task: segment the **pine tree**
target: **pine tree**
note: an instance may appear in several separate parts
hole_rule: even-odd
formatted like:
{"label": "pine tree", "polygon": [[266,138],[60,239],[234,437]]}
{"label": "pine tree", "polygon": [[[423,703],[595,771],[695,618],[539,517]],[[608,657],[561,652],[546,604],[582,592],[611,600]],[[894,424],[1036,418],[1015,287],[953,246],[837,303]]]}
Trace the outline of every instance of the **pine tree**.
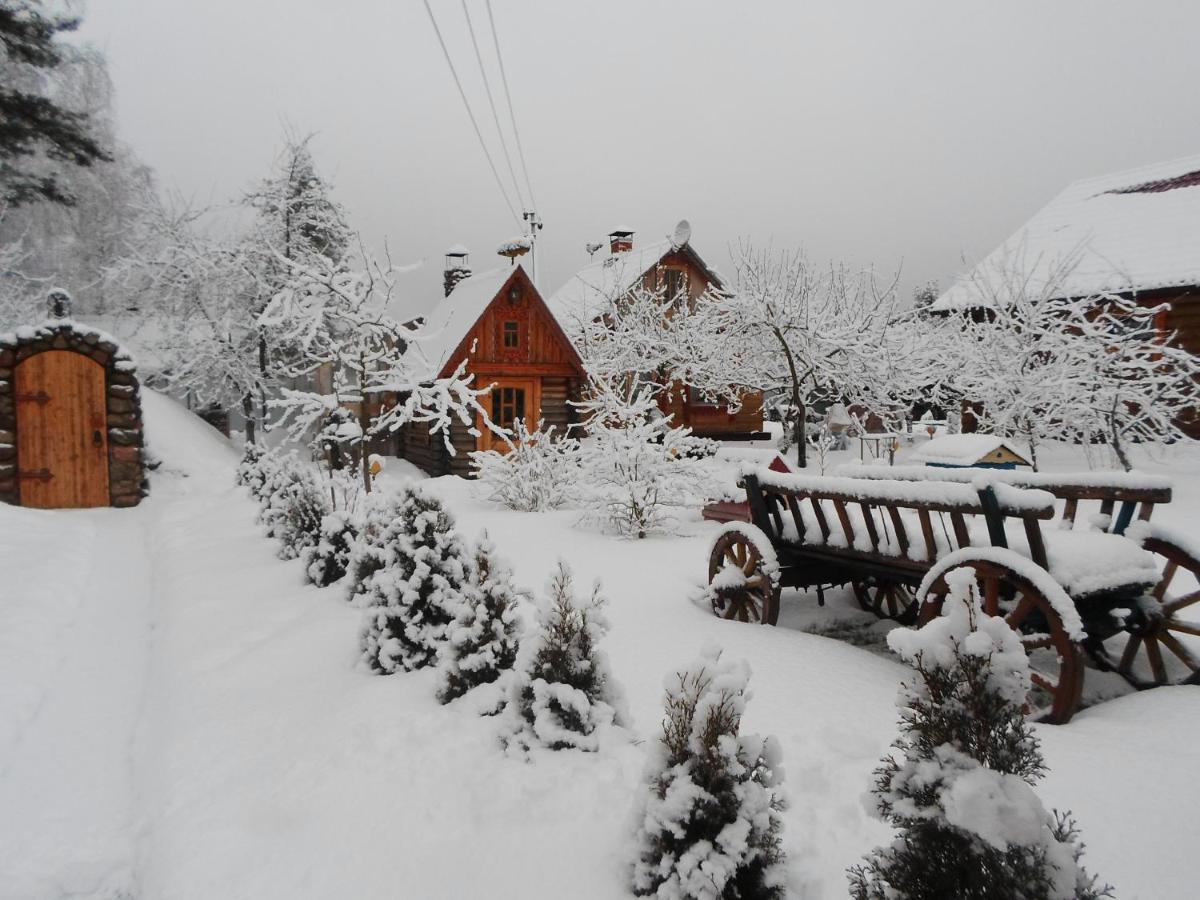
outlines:
{"label": "pine tree", "polygon": [[376,492],[366,496],[366,508],[348,559],[347,570],[349,575],[346,600],[354,606],[364,607],[370,605],[373,589],[373,575],[387,567],[389,556],[389,539],[385,536],[389,526],[400,517],[404,496]]}
{"label": "pine tree", "polygon": [[637,855],[631,875],[634,894],[672,900],[691,898],[782,898],[785,894],[784,856],[780,842],[781,820],[779,814],[784,807],[778,742],[739,732],[748,694],[749,666],[722,661],[720,649],[709,645],[694,664],[668,682],[662,735],[652,751],[646,774],[646,795],[637,812]]}
{"label": "pine tree", "polygon": [[310,581],[319,587],[327,587],[341,580],[347,573],[358,530],[351,516],[346,511],[336,510],[326,514],[322,519],[316,545],[305,549],[303,553],[306,574]]}
{"label": "pine tree", "polygon": [[1079,865],[1083,849],[1070,816],[1048,813],[1032,788],[1046,771],[1039,745],[1022,710],[1031,680],[1027,656],[1017,634],[1000,618],[983,615],[973,572],[966,568],[948,574],[949,590],[942,617],[917,630],[898,629],[889,635],[889,645],[916,670],[917,678],[902,686],[899,700],[901,733],[876,773],[874,793],[877,814],[899,832],[891,846],[875,848],[864,864],[849,870],[851,893],[856,900],[932,900],[952,897],[967,900],[1089,900],[1112,895]]}
{"label": "pine tree", "polygon": [[511,575],[504,563],[495,557],[495,548],[484,532],[476,546],[470,581],[464,593],[464,601],[448,631],[437,697],[443,703],[448,703],[476,687],[497,681],[504,672],[512,670],[516,659],[520,624],[516,609],[517,591],[511,580]]}
{"label": "pine tree", "polygon": [[553,750],[575,748],[590,751],[598,750],[600,732],[609,725],[624,726],[628,720],[621,693],[610,673],[606,657],[596,646],[607,630],[599,584],[595,585],[589,602],[582,606],[575,596],[572,573],[562,560],[547,585],[548,601],[539,611],[539,631],[522,643],[501,742],[525,750],[537,744]]}
{"label": "pine tree", "polygon": [[[43,155],[54,161],[84,167],[112,158],[91,135],[87,116],[64,108],[47,97],[34,85],[61,63],[63,47],[55,42],[57,35],[77,29],[80,20],[42,14],[41,4],[17,0],[0,0],[0,43],[4,68],[0,87],[0,198],[4,205],[16,206],[39,200],[70,205],[74,198],[62,187],[57,174],[25,165]],[[32,85],[18,88],[21,82]]]}
{"label": "pine tree", "polygon": [[382,674],[420,669],[435,664],[448,627],[461,605],[470,565],[467,551],[454,527],[454,520],[439,501],[411,484],[404,489],[398,517],[386,526],[381,537],[385,550],[385,566],[372,574],[361,639],[362,658],[374,672]]}

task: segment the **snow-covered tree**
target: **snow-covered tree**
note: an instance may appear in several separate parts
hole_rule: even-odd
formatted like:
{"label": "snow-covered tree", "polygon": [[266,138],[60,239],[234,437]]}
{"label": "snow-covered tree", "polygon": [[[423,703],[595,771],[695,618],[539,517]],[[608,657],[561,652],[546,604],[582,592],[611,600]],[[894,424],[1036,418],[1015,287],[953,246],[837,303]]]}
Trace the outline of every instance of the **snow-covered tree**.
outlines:
{"label": "snow-covered tree", "polygon": [[714,448],[710,442],[695,438],[687,428],[672,426],[670,417],[662,414],[656,401],[657,389],[644,385],[629,397],[623,381],[618,385],[592,379],[587,399],[580,404],[587,417],[588,440],[583,442],[580,453],[580,493],[590,510],[585,517],[622,535],[641,538],[672,525],[675,510],[701,502],[715,490],[711,458]]}
{"label": "snow-covered tree", "polygon": [[106,274],[110,292],[120,291],[139,311],[139,344],[159,362],[160,374],[170,392],[225,409],[240,408],[246,419],[246,438],[252,443],[258,438],[256,400],[274,389],[274,377],[261,366],[258,315],[247,300],[255,287],[245,246],[241,241],[213,237],[202,227],[208,211],[156,202],[148,210],[144,238],[132,252],[113,263]]}
{"label": "snow-covered tree", "polygon": [[389,549],[388,528],[399,519],[406,497],[404,493],[399,494],[375,492],[365,498],[362,515],[347,563],[348,576],[346,599],[352,605],[362,607],[369,605],[373,594],[373,575],[386,567],[390,558]]}
{"label": "snow-covered tree", "polygon": [[325,514],[321,520],[316,545],[304,549],[302,556],[306,574],[310,581],[319,587],[327,587],[339,581],[346,575],[357,536],[357,527],[350,513],[344,510],[335,510]]}
{"label": "snow-covered tree", "polygon": [[467,550],[454,527],[454,520],[438,500],[412,484],[404,488],[397,517],[385,525],[380,539],[385,549],[385,565],[371,575],[361,639],[362,658],[372,671],[381,674],[415,670],[435,664],[450,625],[463,601],[471,564]]}
{"label": "snow-covered tree", "polygon": [[778,741],[739,732],[748,697],[749,665],[723,660],[720,649],[709,644],[691,666],[667,680],[663,732],[652,748],[645,775],[646,787],[636,813],[636,855],[631,878],[634,894],[673,900],[697,898],[783,898],[786,890],[780,814],[785,802]]}
{"label": "snow-covered tree", "polygon": [[299,462],[293,453],[281,459],[265,484],[261,495],[263,502],[262,520],[267,527],[268,535],[276,538],[281,542],[280,557],[284,559],[298,559],[310,549],[318,546],[322,536],[322,520],[330,512],[328,500],[310,468]]}
{"label": "snow-covered tree", "polygon": [[53,14],[41,4],[23,0],[0,0],[0,117],[0,200],[6,207],[42,201],[68,205],[75,199],[61,182],[69,167],[88,167],[109,157],[96,137],[85,114],[56,101],[45,88],[48,76],[56,74],[70,48],[57,40],[58,35],[78,28],[79,18]]}
{"label": "snow-covered tree", "polygon": [[[487,391],[475,389],[463,363],[447,377],[439,377],[416,348],[425,336],[423,324],[398,322],[389,316],[398,268],[371,259],[360,246],[356,257],[345,265],[319,257],[310,263],[290,263],[290,277],[259,318],[291,352],[288,375],[306,380],[307,387],[283,388],[272,406],[280,410],[293,440],[313,440],[318,446],[330,439],[358,448],[364,489],[371,490],[368,456],[361,448],[372,438],[391,433],[411,422],[427,423],[431,433],[440,435],[453,453],[449,438],[451,423],[457,421],[474,430],[477,413],[488,423],[488,415],[478,398]],[[347,426],[339,413],[349,405],[359,409],[357,428]],[[319,370],[328,374],[327,384],[316,383]]]}
{"label": "snow-covered tree", "polygon": [[470,579],[464,590],[464,600],[448,630],[443,650],[437,697],[443,703],[448,703],[476,687],[497,681],[503,673],[512,670],[515,663],[521,626],[516,607],[519,592],[512,583],[510,570],[495,554],[495,548],[484,532],[476,545]]}
{"label": "snow-covered tree", "polygon": [[522,641],[501,734],[503,744],[523,750],[539,745],[553,750],[574,748],[589,751],[598,750],[602,732],[611,725],[624,726],[629,722],[622,695],[609,670],[607,659],[597,645],[609,627],[602,611],[603,601],[598,583],[594,586],[590,599],[583,604],[576,598],[572,575],[567,563],[560,561],[546,588],[548,597],[538,608],[538,630]]}
{"label": "snow-covered tree", "polygon": [[974,272],[964,287],[971,298],[968,310],[948,316],[936,330],[945,369],[958,393],[973,404],[973,413],[987,430],[1024,439],[1036,469],[1038,446],[1048,440],[1076,440],[1109,444],[1123,468],[1131,468],[1127,448],[1131,442],[1188,440],[1181,426],[1184,417],[1194,414],[1196,385],[1200,382],[1200,360],[1185,349],[1169,344],[1170,336],[1158,333],[1157,322],[1169,305],[1144,306],[1115,293],[1071,297],[1071,279],[1082,258],[1080,248],[1045,266],[1029,262],[1021,247],[991,266]]}
{"label": "snow-covered tree", "polygon": [[856,403],[889,418],[902,414],[907,400],[925,378],[913,345],[921,331],[900,328],[894,283],[882,287],[870,272],[854,273],[842,266],[820,271],[800,253],[771,254],[743,246],[735,257],[736,285],[727,295],[710,293],[695,301],[688,315],[691,330],[703,335],[720,335],[726,343],[725,359],[733,364],[727,378],[745,387],[762,391],[782,407],[791,421],[798,466],[807,466],[806,422],[808,409],[817,401]]}
{"label": "snow-covered tree", "polygon": [[951,897],[967,900],[1089,900],[1110,895],[1079,865],[1082,849],[1070,818],[1047,811],[1033,789],[1045,770],[1040,748],[1023,711],[1030,682],[1029,660],[1019,637],[1002,618],[984,615],[973,571],[966,567],[949,573],[943,615],[919,630],[898,629],[889,634],[889,646],[916,670],[916,677],[902,686],[899,697],[901,733],[876,773],[874,795],[876,814],[898,830],[893,843],[877,849],[849,873],[852,895],[859,900],[924,900]]}
{"label": "snow-covered tree", "polygon": [[[110,290],[102,271],[117,259],[132,252],[144,237],[142,222],[154,196],[151,170],[118,138],[115,125],[114,92],[104,55],[92,46],[63,45],[60,49],[60,63],[44,78],[46,96],[61,107],[86,118],[89,134],[108,154],[87,166],[61,167],[43,156],[29,161],[29,169],[53,176],[61,190],[72,197],[71,205],[41,202],[27,203],[9,211],[0,224],[0,245],[20,238],[25,250],[22,272],[68,289],[76,299],[75,314],[82,316],[123,312],[128,304],[120,290]],[[9,83],[11,60],[0,60],[0,83]]]}
{"label": "snow-covered tree", "polygon": [[510,509],[521,511],[542,511],[566,506],[576,494],[580,470],[580,445],[577,439],[555,435],[553,426],[546,427],[543,421],[539,421],[535,430],[529,431],[524,420],[516,420],[506,453],[493,450],[472,452],[472,462],[478,478],[490,491],[490,497]]}

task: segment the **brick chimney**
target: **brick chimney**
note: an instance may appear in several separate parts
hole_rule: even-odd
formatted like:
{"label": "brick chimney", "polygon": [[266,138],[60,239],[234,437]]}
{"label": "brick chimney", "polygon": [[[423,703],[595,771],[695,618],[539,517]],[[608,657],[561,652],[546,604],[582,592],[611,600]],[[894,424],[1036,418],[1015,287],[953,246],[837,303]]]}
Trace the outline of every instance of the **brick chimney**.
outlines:
{"label": "brick chimney", "polygon": [[625,252],[630,252],[633,248],[633,238],[634,232],[627,230],[615,230],[609,233],[610,252],[614,255]]}
{"label": "brick chimney", "polygon": [[456,245],[445,251],[444,280],[444,295],[448,297],[460,281],[471,275],[471,271],[468,264],[469,251],[463,245]]}

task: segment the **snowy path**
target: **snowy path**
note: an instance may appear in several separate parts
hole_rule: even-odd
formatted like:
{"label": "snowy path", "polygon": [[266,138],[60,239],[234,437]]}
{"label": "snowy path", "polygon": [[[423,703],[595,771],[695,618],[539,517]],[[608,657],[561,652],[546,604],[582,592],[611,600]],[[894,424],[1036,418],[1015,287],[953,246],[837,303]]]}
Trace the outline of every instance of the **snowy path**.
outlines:
{"label": "snowy path", "polygon": [[[50,645],[59,655],[47,677],[39,701],[13,742],[0,774],[0,810],[22,810],[22,818],[0,817],[0,872],[8,873],[0,887],[0,898],[116,898],[128,895],[134,882],[136,816],[134,806],[134,751],[145,688],[150,645],[151,595],[145,552],[144,510],[67,513],[75,530],[85,532],[91,555],[81,584],[75,586],[78,604]],[[53,553],[40,561],[43,568],[59,565]]]}

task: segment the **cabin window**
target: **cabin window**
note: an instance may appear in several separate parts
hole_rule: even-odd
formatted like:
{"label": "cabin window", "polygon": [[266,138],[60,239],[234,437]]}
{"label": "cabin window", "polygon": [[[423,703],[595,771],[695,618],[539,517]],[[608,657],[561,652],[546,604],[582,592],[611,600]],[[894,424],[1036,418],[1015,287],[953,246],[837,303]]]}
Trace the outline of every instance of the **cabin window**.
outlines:
{"label": "cabin window", "polygon": [[502,344],[504,348],[517,348],[519,345],[519,336],[520,334],[519,323],[514,321],[507,321],[503,323],[502,334]]}
{"label": "cabin window", "polygon": [[492,421],[501,428],[511,429],[516,420],[525,418],[525,392],[524,388],[505,387],[493,388],[492,397]]}
{"label": "cabin window", "polygon": [[687,404],[693,407],[704,407],[715,408],[718,404],[704,397],[702,393],[694,387],[688,385],[686,394]]}
{"label": "cabin window", "polygon": [[677,269],[666,268],[661,271],[660,284],[664,291],[665,300],[675,300],[685,289],[684,271]]}

